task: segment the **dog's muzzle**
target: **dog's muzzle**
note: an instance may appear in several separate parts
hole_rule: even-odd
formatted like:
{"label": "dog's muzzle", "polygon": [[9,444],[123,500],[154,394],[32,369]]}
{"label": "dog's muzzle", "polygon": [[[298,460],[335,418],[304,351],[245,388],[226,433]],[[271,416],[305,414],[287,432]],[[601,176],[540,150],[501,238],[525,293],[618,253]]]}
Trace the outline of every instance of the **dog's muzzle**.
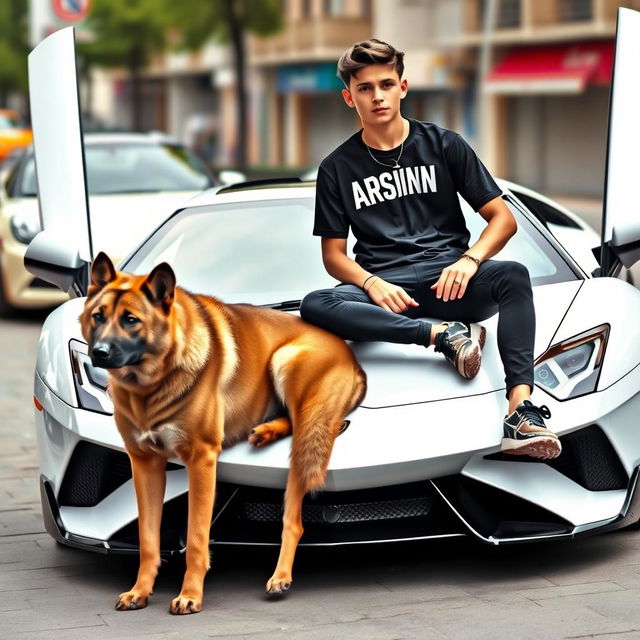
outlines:
{"label": "dog's muzzle", "polygon": [[92,364],[97,367],[109,369],[110,368],[118,368],[130,365],[138,364],[141,360],[142,353],[138,348],[128,344],[123,345],[113,342],[99,341],[93,345],[90,354]]}

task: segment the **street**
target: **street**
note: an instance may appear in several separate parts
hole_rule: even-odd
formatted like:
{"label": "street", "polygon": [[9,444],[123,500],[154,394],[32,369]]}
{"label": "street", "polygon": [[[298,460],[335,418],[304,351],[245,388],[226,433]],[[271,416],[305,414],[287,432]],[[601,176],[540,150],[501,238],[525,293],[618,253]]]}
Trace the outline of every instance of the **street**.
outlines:
{"label": "street", "polygon": [[59,546],[45,531],[41,516],[32,393],[35,352],[44,313],[35,313],[0,321],[0,500],[0,612],[0,638],[14,639],[191,638],[270,638],[277,636],[306,640],[332,638],[394,639],[407,638],[640,638],[640,531],[633,529],[568,542],[491,547],[466,538],[438,541],[299,550],[294,568],[294,583],[287,597],[268,601],[263,594],[264,584],[272,572],[279,550],[271,547],[242,548],[216,547],[213,552],[212,568],[206,580],[204,606],[200,614],[181,617],[168,614],[169,601],[180,591],[182,567],[175,563],[162,566],[149,607],[139,611],[117,612],[114,607],[118,593],[128,590],[136,579],[137,558],[103,556]]}

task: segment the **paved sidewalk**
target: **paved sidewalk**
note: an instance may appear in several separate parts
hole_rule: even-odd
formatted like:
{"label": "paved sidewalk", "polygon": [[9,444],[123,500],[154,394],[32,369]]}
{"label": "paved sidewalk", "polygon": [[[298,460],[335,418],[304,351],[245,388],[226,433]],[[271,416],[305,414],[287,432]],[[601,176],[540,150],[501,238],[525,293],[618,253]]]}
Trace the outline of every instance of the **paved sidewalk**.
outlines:
{"label": "paved sidewalk", "polygon": [[118,612],[114,609],[116,595],[132,586],[137,568],[136,559],[107,557],[61,547],[45,533],[40,514],[31,398],[33,361],[39,330],[38,318],[0,324],[0,639],[72,640],[201,638],[325,640],[329,638],[375,640],[412,639],[487,639],[592,638],[622,640],[640,637],[640,532],[631,530],[568,542],[494,548],[467,540],[354,547],[316,550],[301,549],[297,557],[294,586],[285,600],[269,602],[261,593],[276,561],[277,548],[214,549],[213,569],[207,578],[203,613],[179,618],[168,614],[168,604],[180,589],[180,567],[163,566],[150,606],[140,611]]}

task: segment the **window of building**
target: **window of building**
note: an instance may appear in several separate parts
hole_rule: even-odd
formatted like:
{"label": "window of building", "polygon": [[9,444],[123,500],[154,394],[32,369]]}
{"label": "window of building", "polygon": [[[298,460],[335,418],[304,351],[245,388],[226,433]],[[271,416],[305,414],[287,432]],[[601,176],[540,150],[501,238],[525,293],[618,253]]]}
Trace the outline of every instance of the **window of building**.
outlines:
{"label": "window of building", "polygon": [[306,19],[311,18],[312,14],[312,0],[302,0],[301,13],[303,19]]}
{"label": "window of building", "polygon": [[[521,0],[497,0],[496,6],[495,29],[506,29],[517,28],[521,26]],[[488,4],[488,0],[479,0],[479,31],[484,29],[485,16]]]}
{"label": "window of building", "polygon": [[593,11],[592,0],[558,0],[558,22],[567,22],[590,21],[593,17]]}
{"label": "window of building", "polygon": [[340,16],[344,15],[345,11],[345,4],[344,0],[324,0],[324,14],[328,16]]}

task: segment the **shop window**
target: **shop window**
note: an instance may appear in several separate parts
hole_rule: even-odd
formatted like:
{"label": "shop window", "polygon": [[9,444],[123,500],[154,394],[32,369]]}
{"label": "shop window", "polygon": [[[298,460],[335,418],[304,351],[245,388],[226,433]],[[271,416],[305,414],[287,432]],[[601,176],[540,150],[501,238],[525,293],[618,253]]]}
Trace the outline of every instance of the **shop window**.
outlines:
{"label": "shop window", "polygon": [[[497,0],[496,8],[495,25],[495,29],[509,29],[521,27],[521,0]],[[488,4],[487,0],[479,0],[479,30],[483,31],[486,10]]]}
{"label": "shop window", "polygon": [[593,17],[593,11],[592,0],[559,0],[558,5],[558,22],[571,22],[590,21]]}

